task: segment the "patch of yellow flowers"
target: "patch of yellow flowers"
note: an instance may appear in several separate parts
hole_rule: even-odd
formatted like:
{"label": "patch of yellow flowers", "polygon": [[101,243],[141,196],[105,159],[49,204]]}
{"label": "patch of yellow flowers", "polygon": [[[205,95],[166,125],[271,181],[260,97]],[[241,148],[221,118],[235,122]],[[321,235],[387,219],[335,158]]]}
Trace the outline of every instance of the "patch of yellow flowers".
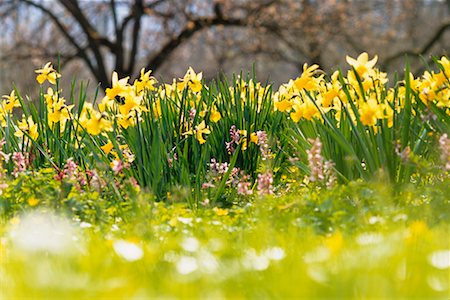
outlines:
{"label": "patch of yellow flowers", "polygon": [[[335,116],[339,121],[342,109],[346,108],[352,119],[356,122],[356,117],[351,108],[350,100],[356,106],[361,123],[367,126],[375,126],[379,120],[386,120],[389,126],[393,126],[394,107],[399,110],[404,108],[406,89],[404,85],[398,89],[397,94],[394,88],[386,89],[387,75],[376,68],[377,56],[369,60],[368,53],[363,53],[355,59],[347,56],[347,62],[352,68],[343,79],[343,83],[348,87],[349,96],[346,94],[339,76],[338,72],[333,73],[330,80],[326,80],[318,65],[304,65],[302,75],[296,79],[280,86],[279,90],[274,95],[274,109],[283,112],[287,112],[294,123],[303,120],[322,119],[322,114],[332,110],[336,111]],[[411,89],[418,94],[421,101],[426,105],[434,103],[439,107],[446,108],[446,112],[450,115],[450,62],[445,56],[438,60],[443,69],[436,73],[426,71],[422,78],[415,79],[412,74],[409,75]]]}
{"label": "patch of yellow flowers", "polygon": [[[136,125],[142,113],[151,110],[155,118],[161,117],[161,101],[177,99],[181,99],[186,88],[190,94],[190,108],[202,108],[199,113],[200,119],[196,124],[186,121],[178,132],[183,135],[194,135],[200,144],[204,144],[211,129],[206,123],[216,123],[221,120],[222,114],[215,104],[222,94],[215,95],[216,99],[209,107],[204,103],[200,103],[202,90],[209,88],[202,83],[202,73],[197,73],[190,67],[182,79],[173,80],[172,84],[159,84],[149,71],[141,70],[139,78],[130,85],[128,77],[120,78],[115,71],[112,76],[112,86],[105,91],[105,95],[96,108],[90,103],[85,104],[79,116],[74,116],[72,111],[75,105],[67,105],[60,91],[56,90],[58,80],[61,76],[53,67],[51,63],[47,63],[42,69],[36,70],[38,84],[43,85],[47,80],[50,85],[44,95],[45,103],[47,107],[47,119],[49,127],[53,129],[56,124],[63,132],[68,120],[77,120],[80,130],[84,130],[89,134],[95,136],[112,131],[114,122],[123,129]],[[334,115],[338,122],[345,107],[353,121],[357,119],[351,107],[350,101],[356,106],[361,123],[367,126],[376,126],[379,120],[386,120],[389,126],[393,125],[394,109],[403,110],[406,90],[404,84],[397,89],[386,87],[387,75],[376,68],[377,56],[371,59],[367,53],[362,53],[355,59],[347,56],[346,61],[352,68],[345,77],[339,79],[339,72],[334,72],[328,80],[317,64],[309,66],[305,63],[301,76],[282,85],[271,97],[273,104],[273,110],[289,114],[291,121],[322,119],[322,114],[334,109]],[[409,79],[411,89],[425,105],[436,104],[450,114],[450,61],[443,56],[439,61],[441,68],[439,72],[425,72],[421,78],[415,78],[411,73]],[[231,101],[258,101],[255,109],[260,110],[263,97],[269,90],[252,80],[246,82],[238,77],[238,93],[230,87]],[[9,95],[3,96],[0,104],[0,126],[7,127],[7,116],[12,114],[14,108],[20,106],[20,100],[13,90]],[[31,116],[17,122],[15,135],[19,137],[27,136],[36,141],[39,135],[38,127]],[[151,104],[144,104],[146,96],[150,91],[157,96]],[[105,153],[112,150],[111,143],[104,145]],[[208,115],[210,122],[205,122]],[[190,119],[184,115],[185,120]]]}

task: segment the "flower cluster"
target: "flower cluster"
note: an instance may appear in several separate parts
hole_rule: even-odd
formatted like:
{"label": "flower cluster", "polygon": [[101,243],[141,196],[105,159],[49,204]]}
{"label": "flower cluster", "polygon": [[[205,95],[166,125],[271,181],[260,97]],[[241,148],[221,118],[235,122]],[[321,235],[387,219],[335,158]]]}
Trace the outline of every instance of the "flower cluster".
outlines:
{"label": "flower cluster", "polygon": [[443,134],[439,139],[439,147],[441,154],[441,159],[444,165],[444,169],[448,171],[450,171],[450,139],[447,134]]}
{"label": "flower cluster", "polygon": [[[279,90],[274,95],[274,109],[281,112],[287,112],[294,123],[303,120],[322,119],[324,114],[332,111],[338,123],[343,116],[350,118],[355,122],[358,118],[363,125],[374,127],[385,119],[389,127],[393,125],[394,109],[399,110],[403,109],[405,104],[406,90],[405,84],[397,89],[385,87],[388,81],[387,74],[382,72],[375,67],[378,58],[369,59],[368,53],[363,53],[356,59],[347,56],[347,61],[351,68],[348,72],[346,77],[340,77],[339,72],[333,73],[330,80],[326,79],[317,65],[308,66],[304,65],[302,75],[296,79],[280,86]],[[446,57],[442,57],[438,62],[441,68],[439,72],[425,72],[422,78],[415,78],[411,73],[408,78],[411,91],[421,101],[428,106],[432,103],[443,108],[450,114],[450,83],[448,79],[450,72],[450,62]],[[352,107],[356,106],[356,112]],[[416,101],[414,96],[412,101]]]}
{"label": "flower cluster", "polygon": [[[246,150],[248,146],[247,141],[247,130],[238,130],[235,125],[232,125],[229,131],[229,136],[230,134],[231,141],[225,143],[226,148],[229,154],[233,154],[235,150],[237,145],[242,144],[242,150]],[[254,132],[250,134],[250,142],[255,143],[253,144],[258,144],[258,138],[257,133]]]}
{"label": "flower cluster", "polygon": [[271,171],[267,171],[267,172],[260,174],[258,174],[257,182],[257,186],[258,194],[261,195],[269,195],[273,194],[273,185],[272,187],[273,181],[273,176]]}
{"label": "flower cluster", "polygon": [[336,180],[333,170],[334,164],[330,161],[325,161],[321,153],[322,151],[322,144],[319,138],[314,139],[310,139],[311,147],[307,152],[308,165],[310,170],[310,174],[306,181],[310,182],[314,182],[316,183],[325,182],[327,187],[332,187]]}

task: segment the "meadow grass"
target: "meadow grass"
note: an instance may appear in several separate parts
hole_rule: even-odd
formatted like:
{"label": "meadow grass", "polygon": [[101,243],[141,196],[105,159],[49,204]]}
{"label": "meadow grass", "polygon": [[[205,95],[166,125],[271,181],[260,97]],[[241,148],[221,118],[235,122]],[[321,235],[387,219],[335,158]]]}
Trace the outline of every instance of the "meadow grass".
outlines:
{"label": "meadow grass", "polygon": [[449,197],[449,179],[419,186],[411,186],[398,190],[384,182],[355,182],[328,190],[302,188],[286,195],[257,198],[243,206],[234,206],[228,209],[203,207],[193,210],[185,203],[153,202],[154,197],[141,193],[120,214],[106,209],[103,218],[98,218],[86,211],[77,214],[71,207],[73,200],[85,205],[90,197],[71,196],[61,201],[59,209],[45,203],[23,211],[2,225],[0,281],[2,285],[2,296],[6,299],[25,297],[74,299],[111,298],[301,298],[309,299],[326,298],[366,299],[370,298],[431,299],[444,299],[448,296],[449,280]]}

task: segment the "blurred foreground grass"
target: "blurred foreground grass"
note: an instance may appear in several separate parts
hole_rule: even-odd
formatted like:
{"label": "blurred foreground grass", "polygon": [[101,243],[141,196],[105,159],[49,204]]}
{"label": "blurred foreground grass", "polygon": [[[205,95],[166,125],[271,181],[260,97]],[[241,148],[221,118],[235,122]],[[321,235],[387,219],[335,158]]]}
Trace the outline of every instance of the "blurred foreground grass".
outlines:
{"label": "blurred foreground grass", "polygon": [[284,298],[414,299],[448,299],[450,282],[449,265],[450,247],[449,232],[450,216],[449,205],[450,181],[446,179],[416,186],[410,185],[395,189],[384,183],[354,182],[328,190],[300,189],[283,196],[257,198],[253,202],[228,208],[200,208],[195,211],[180,203],[161,203],[150,201],[151,196],[141,193],[132,198],[128,208],[110,218],[89,222],[89,217],[66,210],[68,199],[62,199],[58,209],[54,205],[25,203],[21,212],[4,218],[0,230],[0,279],[2,299],[30,298],[41,299],[84,299],[203,298],[207,299],[234,298]]}

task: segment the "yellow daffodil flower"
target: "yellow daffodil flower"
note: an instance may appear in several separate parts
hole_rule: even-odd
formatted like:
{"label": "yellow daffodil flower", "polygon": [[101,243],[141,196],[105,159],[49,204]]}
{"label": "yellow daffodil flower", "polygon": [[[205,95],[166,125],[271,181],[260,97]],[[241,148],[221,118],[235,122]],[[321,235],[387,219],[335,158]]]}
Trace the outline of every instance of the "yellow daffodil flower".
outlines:
{"label": "yellow daffodil flower", "polygon": [[377,55],[371,60],[369,60],[369,55],[365,52],[363,52],[363,53],[359,55],[357,59],[352,58],[348,56],[346,56],[346,60],[349,65],[353,67],[361,78],[370,70],[372,70],[375,65],[376,64],[378,59]]}
{"label": "yellow daffodil flower", "polygon": [[150,91],[157,89],[153,86],[157,83],[157,81],[154,77],[150,76],[150,75],[152,71],[150,70],[146,72],[145,73],[145,68],[142,68],[140,72],[140,76],[139,80],[135,80],[134,85],[137,94],[140,94],[146,89]]}
{"label": "yellow daffodil flower", "polygon": [[65,105],[64,100],[63,98],[60,98],[57,103],[56,101],[50,109],[50,110],[48,114],[48,119],[50,126],[54,123],[58,123],[59,122],[64,123],[71,117],[70,113],[74,106],[75,105],[68,105],[70,106]]}
{"label": "yellow daffodil flower", "polygon": [[135,125],[136,118],[135,114],[131,113],[124,115],[121,114],[117,115],[117,119],[118,123],[121,127],[126,129],[127,128]]}
{"label": "yellow daffodil flower", "polygon": [[109,142],[104,145],[100,147],[105,153],[107,156],[110,153],[113,148],[113,143],[111,141],[107,141]]}
{"label": "yellow daffodil flower", "polygon": [[109,99],[113,100],[117,96],[123,96],[128,93],[130,86],[129,88],[128,81],[129,77],[126,77],[119,80],[117,72],[113,72],[112,79],[112,87],[106,89],[106,95]]}
{"label": "yellow daffodil flower", "polygon": [[371,98],[367,100],[367,102],[361,104],[359,111],[360,115],[360,119],[363,124],[369,126],[374,126],[379,118],[382,118],[383,116],[382,106],[378,104],[376,99]]}
{"label": "yellow daffodil flower", "polygon": [[212,110],[211,113],[210,117],[210,121],[216,123],[221,119],[221,113],[216,110]]}
{"label": "yellow daffodil flower", "polygon": [[62,76],[58,73],[56,71],[52,66],[52,65],[49,61],[44,67],[44,68],[34,71],[38,74],[39,74],[36,78],[40,85],[42,85],[46,80],[50,83],[54,85],[56,84],[56,79],[61,77]]}
{"label": "yellow daffodil flower", "polygon": [[293,101],[287,99],[283,99],[285,100],[279,101],[274,103],[275,109],[281,112],[289,112],[292,108],[294,104]]}
{"label": "yellow daffodil flower", "polygon": [[85,107],[79,119],[81,126],[86,129],[87,132],[92,135],[99,135],[103,131],[111,131],[113,130],[111,121],[108,120],[106,114],[95,111],[92,107],[92,105]]}
{"label": "yellow daffodil flower", "polygon": [[190,130],[184,133],[184,135],[190,135],[194,134],[196,138],[199,142],[201,144],[203,144],[207,141],[203,138],[203,134],[210,134],[211,132],[207,126],[206,125],[204,119],[200,124],[196,126],[194,131]]}
{"label": "yellow daffodil flower", "polygon": [[196,74],[192,67],[189,67],[189,68],[185,75],[183,79],[184,86],[188,85],[191,90],[196,93],[197,92],[201,91],[202,87],[202,82],[201,84],[202,76],[202,72]]}
{"label": "yellow daffodil flower", "polygon": [[3,110],[7,113],[12,113],[14,107],[20,107],[20,103],[19,100],[15,94],[15,93],[14,89],[10,94],[9,96],[7,95],[2,96],[3,99],[2,104]]}
{"label": "yellow daffodil flower", "polygon": [[124,104],[119,106],[119,110],[122,115],[127,115],[133,110],[140,110],[140,99],[137,98],[130,95],[130,96],[125,98]]}
{"label": "yellow daffodil flower", "polygon": [[319,66],[315,64],[309,67],[306,63],[303,66],[303,72],[301,76],[295,80],[294,81],[294,86],[299,90],[300,90],[304,89],[308,91],[316,89],[318,86],[318,80],[315,78],[313,76],[316,71],[319,67]]}
{"label": "yellow daffodil flower", "polygon": [[48,108],[50,108],[55,104],[53,103],[58,102],[59,95],[56,93],[54,91],[51,87],[48,87],[47,92],[48,93],[44,94],[44,98]]}
{"label": "yellow daffodil flower", "polygon": [[28,119],[22,118],[22,121],[18,121],[18,129],[15,133],[14,135],[18,137],[22,137],[24,136],[24,132],[28,134],[33,140],[36,140],[39,136],[37,124],[35,124],[31,116],[29,116]]}
{"label": "yellow daffodil flower", "polygon": [[438,61],[442,66],[444,70],[443,73],[448,77],[446,78],[450,78],[450,61],[447,57],[443,56],[442,56],[440,60],[438,60]]}
{"label": "yellow daffodil flower", "polygon": [[258,144],[258,137],[256,133],[257,132],[252,132],[250,136],[250,141],[254,143],[254,144]]}

